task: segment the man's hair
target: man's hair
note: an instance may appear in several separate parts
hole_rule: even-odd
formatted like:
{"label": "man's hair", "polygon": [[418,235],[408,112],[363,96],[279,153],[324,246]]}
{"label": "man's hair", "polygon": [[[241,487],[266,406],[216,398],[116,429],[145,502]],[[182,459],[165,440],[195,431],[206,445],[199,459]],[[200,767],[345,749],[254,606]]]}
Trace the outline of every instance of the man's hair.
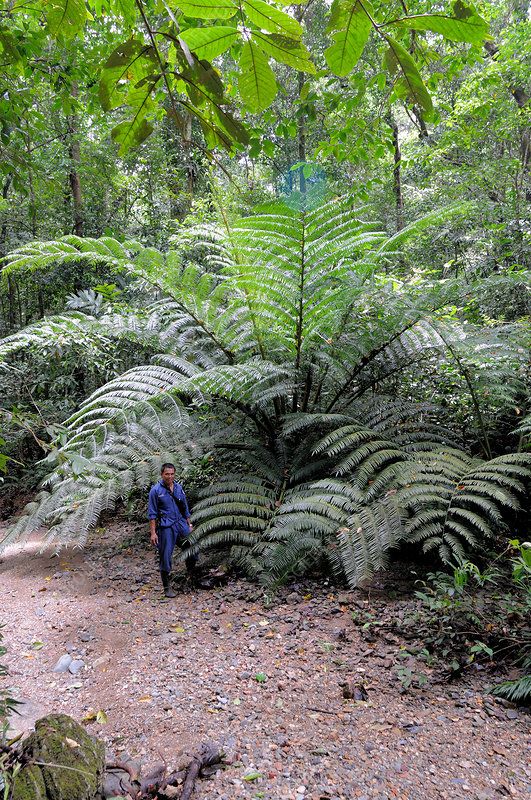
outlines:
{"label": "man's hair", "polygon": [[167,469],[173,469],[175,472],[175,465],[172,463],[163,463],[161,467],[161,474]]}

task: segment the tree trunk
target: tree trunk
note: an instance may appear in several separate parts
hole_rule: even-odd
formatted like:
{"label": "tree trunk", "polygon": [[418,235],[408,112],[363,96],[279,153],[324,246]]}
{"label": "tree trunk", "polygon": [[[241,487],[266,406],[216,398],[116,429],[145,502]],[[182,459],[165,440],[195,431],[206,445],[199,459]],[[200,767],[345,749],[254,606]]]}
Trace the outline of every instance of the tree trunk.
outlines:
{"label": "tree trunk", "polygon": [[[16,301],[15,284],[12,277],[8,275],[7,282],[8,298],[7,321],[9,329],[13,329],[16,323],[15,316],[15,307]],[[6,257],[7,252],[7,247],[8,227],[7,218],[6,216],[0,230],[0,258]],[[2,196],[3,200],[7,200],[12,181],[12,176],[8,175],[5,179],[2,188]]]}
{"label": "tree trunk", "polygon": [[[297,136],[298,158],[298,162],[306,162],[306,143],[305,116],[301,106],[299,106],[299,110],[297,118]],[[304,172],[304,164],[299,167],[299,186],[300,192],[304,195],[306,192],[306,178]],[[305,74],[302,72],[298,72],[298,88],[299,102],[301,96],[302,90],[305,80]],[[302,19],[304,14],[305,9],[302,5],[297,7],[296,17],[299,23],[302,23]]]}
{"label": "tree trunk", "polygon": [[[297,126],[298,156],[299,162],[306,162],[306,141],[305,120],[305,116],[301,108],[299,111]],[[304,174],[304,165],[299,166],[299,187],[302,194],[306,194],[306,178]],[[305,78],[304,73],[300,72],[298,74],[298,86],[299,98],[301,93]]]}
{"label": "tree trunk", "polygon": [[[78,120],[76,114],[70,114],[67,118],[67,127],[69,146],[68,148],[70,161],[69,182],[72,200],[73,220],[73,230],[76,235],[81,237],[84,236],[84,221],[82,199],[81,184],[79,174],[79,168],[81,164],[80,147],[78,132]],[[71,90],[73,98],[77,98],[78,94],[78,88],[76,83],[73,83]]]}
{"label": "tree trunk", "polygon": [[393,181],[393,190],[395,198],[396,220],[396,230],[399,231],[404,227],[403,216],[404,207],[401,180],[401,153],[400,149],[398,125],[392,116],[389,116],[388,123],[392,131],[393,150],[394,156]]}
{"label": "tree trunk", "polygon": [[186,189],[188,200],[188,209],[192,205],[194,194],[196,175],[196,169],[192,155],[192,116],[186,109],[184,112],[184,130],[183,141],[185,156],[186,180],[187,178]]}

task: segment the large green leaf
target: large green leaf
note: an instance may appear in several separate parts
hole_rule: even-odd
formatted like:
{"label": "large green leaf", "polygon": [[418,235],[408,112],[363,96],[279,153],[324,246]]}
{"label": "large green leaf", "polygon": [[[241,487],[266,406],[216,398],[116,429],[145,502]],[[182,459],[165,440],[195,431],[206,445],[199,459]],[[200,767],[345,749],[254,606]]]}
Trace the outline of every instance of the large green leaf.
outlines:
{"label": "large green leaf", "polygon": [[0,45],[1,47],[0,52],[2,55],[2,59],[5,63],[6,58],[10,64],[22,65],[23,61],[19,50],[17,42],[12,32],[5,28],[0,26]]}
{"label": "large green leaf", "polygon": [[253,41],[247,41],[243,46],[239,62],[240,72],[238,80],[242,99],[246,107],[253,112],[264,110],[270,105],[277,93],[277,86],[274,74],[269,64],[268,58]]}
{"label": "large green leaf", "polygon": [[325,51],[325,57],[329,67],[337,76],[345,76],[353,69],[360,57],[371,32],[372,24],[369,16],[373,13],[372,7],[368,0],[348,0],[334,0],[328,31],[334,32],[332,38],[334,43]]}
{"label": "large green leaf", "polygon": [[52,36],[57,37],[71,38],[83,30],[87,17],[87,11],[85,0],[48,0],[46,4],[46,11],[47,29]]}
{"label": "large green leaf", "polygon": [[248,133],[242,124],[234,119],[231,114],[211,104],[198,109],[186,101],[180,102],[199,122],[203,131],[207,145],[211,150],[220,146],[232,153],[236,149],[238,144],[247,144],[249,140]]}
{"label": "large green leaf", "polygon": [[268,34],[253,30],[252,35],[253,40],[268,56],[272,56],[276,61],[286,64],[298,70],[312,74],[316,72],[315,66],[310,60],[310,54],[301,42],[278,34]]}
{"label": "large green leaf", "polygon": [[205,19],[227,19],[235,15],[238,9],[236,5],[230,0],[178,0],[178,6],[186,16]]}
{"label": "large green leaf", "polygon": [[474,44],[480,44],[488,37],[489,25],[482,17],[478,15],[474,8],[464,4],[461,0],[454,3],[452,16],[441,14],[430,14],[416,15],[402,19],[398,23],[411,29],[422,31],[428,30],[441,34],[447,39],[459,42],[468,42]]}
{"label": "large green leaf", "polygon": [[113,139],[120,144],[119,155],[124,155],[129,149],[142,143],[153,132],[153,125],[146,119],[146,115],[154,109],[155,105],[151,97],[154,85],[149,79],[144,79],[136,85],[131,85],[124,101],[133,109],[134,114],[132,118],[124,121],[115,127],[111,133]]}
{"label": "large green leaf", "polygon": [[122,157],[129,149],[142,143],[145,139],[149,137],[153,131],[153,125],[141,115],[137,113],[132,119],[121,122],[111,132],[112,138],[120,145],[118,153]]}
{"label": "large green leaf", "polygon": [[399,95],[420,107],[425,114],[432,114],[433,108],[431,97],[423,82],[418,69],[411,55],[396,41],[388,37],[389,48],[384,55],[384,64],[392,76],[401,73],[395,84],[395,89]]}
{"label": "large green leaf", "polygon": [[125,92],[129,89],[128,84],[131,80],[137,83],[155,71],[158,65],[154,49],[140,40],[131,39],[119,45],[113,52],[105,64],[103,68],[100,80],[99,93],[100,101],[104,110],[110,110],[116,108],[125,102]]}
{"label": "large green leaf", "polygon": [[282,34],[289,37],[300,38],[303,32],[301,26],[298,21],[284,12],[277,9],[262,0],[243,0],[243,7],[249,20],[262,29],[269,32]]}
{"label": "large green leaf", "polygon": [[189,65],[178,73],[178,77],[185,83],[188,96],[194,105],[201,106],[206,102],[213,101],[220,103],[224,102],[224,91],[222,82],[218,72],[212,66],[208,61],[203,62],[195,61],[193,65]]}
{"label": "large green leaf", "polygon": [[132,27],[136,18],[137,8],[135,0],[112,0],[111,7],[117,16],[122,19],[127,27]]}
{"label": "large green leaf", "polygon": [[236,28],[223,26],[210,26],[202,28],[191,28],[184,31],[180,32],[179,37],[187,44],[191,51],[195,53],[199,59],[206,59],[210,61],[227,50],[234,44],[238,37],[238,32]]}

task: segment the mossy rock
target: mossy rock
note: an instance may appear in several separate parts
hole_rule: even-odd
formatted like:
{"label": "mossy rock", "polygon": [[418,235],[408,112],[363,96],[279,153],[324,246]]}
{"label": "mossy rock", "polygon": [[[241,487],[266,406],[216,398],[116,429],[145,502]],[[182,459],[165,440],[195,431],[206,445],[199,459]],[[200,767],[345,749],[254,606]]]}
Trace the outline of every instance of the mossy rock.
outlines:
{"label": "mossy rock", "polygon": [[[39,767],[45,787],[45,797],[49,800],[92,800],[100,794],[105,762],[105,749],[103,743],[90,737],[84,728],[67,715],[60,714],[46,716],[36,722],[34,732],[23,743],[23,754],[35,762],[42,762]],[[26,800],[28,795],[14,793],[13,800]],[[29,769],[34,770],[36,765],[22,769],[21,776]],[[39,800],[40,795],[31,796]]]}
{"label": "mossy rock", "polygon": [[47,800],[46,788],[41,770],[37,765],[28,765],[20,770],[13,780],[11,796],[13,800]]}

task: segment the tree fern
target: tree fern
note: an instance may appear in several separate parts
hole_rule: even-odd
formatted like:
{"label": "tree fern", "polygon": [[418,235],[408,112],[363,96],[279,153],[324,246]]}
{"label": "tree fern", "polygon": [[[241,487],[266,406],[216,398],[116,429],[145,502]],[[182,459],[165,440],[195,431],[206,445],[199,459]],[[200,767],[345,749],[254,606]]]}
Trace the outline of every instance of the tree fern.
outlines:
{"label": "tree fern", "polygon": [[[11,530],[8,541],[46,524],[55,543],[82,542],[102,512],[134,488],[146,487],[155,476],[157,464],[167,457],[182,464],[199,451],[218,455],[233,466],[223,480],[204,488],[194,510],[194,548],[230,547],[234,558],[270,588],[299,572],[325,564],[354,587],[384,565],[390,551],[404,542],[417,544],[447,562],[493,537],[523,502],[530,474],[530,454],[520,453],[482,460],[462,450],[463,433],[443,406],[445,379],[457,386],[464,418],[476,420],[467,433],[475,449],[489,452],[497,418],[512,431],[529,387],[526,354],[512,325],[481,327],[456,319],[454,310],[464,289],[458,281],[410,280],[389,273],[397,246],[424,227],[422,220],[390,241],[361,209],[341,197],[314,208],[278,203],[267,206],[222,234],[216,228],[187,232],[167,254],[135,244],[67,237],[59,242],[26,246],[7,258],[5,272],[53,269],[70,260],[107,264],[152,287],[159,299],[137,317],[109,308],[98,320],[66,323],[83,327],[83,337],[116,328],[132,339],[158,345],[150,363],[139,363],[92,393],[66,422],[66,436],[54,453],[55,460],[41,494]],[[27,347],[41,335],[35,327],[3,343],[7,351]],[[404,380],[414,382],[417,401],[407,394]],[[48,328],[52,343],[62,336],[60,328]],[[519,431],[527,436],[526,420]]]}

